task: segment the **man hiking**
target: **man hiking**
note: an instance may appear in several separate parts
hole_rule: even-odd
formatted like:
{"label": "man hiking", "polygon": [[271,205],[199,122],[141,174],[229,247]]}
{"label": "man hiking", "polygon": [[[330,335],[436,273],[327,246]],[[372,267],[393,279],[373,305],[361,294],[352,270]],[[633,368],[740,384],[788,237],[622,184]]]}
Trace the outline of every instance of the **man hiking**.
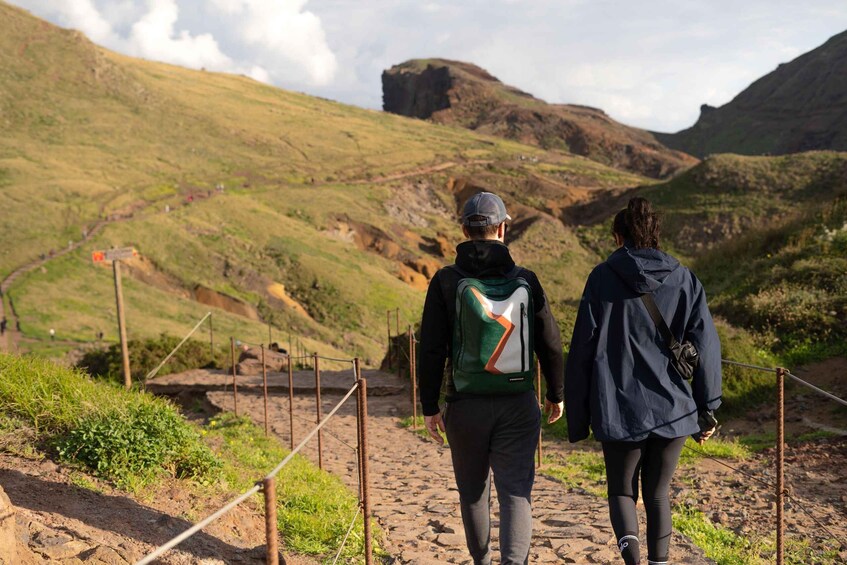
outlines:
{"label": "man hiking", "polygon": [[[528,563],[532,524],[530,496],[534,480],[534,453],[538,443],[541,417],[533,388],[533,350],[538,357],[547,385],[545,408],[550,424],[561,417],[563,406],[563,359],[560,333],[552,315],[542,287],[533,271],[516,266],[504,241],[509,216],[501,198],[485,191],[470,197],[463,210],[462,225],[467,240],[458,246],[455,264],[439,270],[429,284],[421,327],[420,384],[421,400],[428,434],[443,444],[439,431],[445,431],[449,443],[468,549],[475,564],[490,565],[490,473],[492,469],[500,510],[500,548],[502,565]],[[438,409],[446,360],[450,359],[443,415]]]}

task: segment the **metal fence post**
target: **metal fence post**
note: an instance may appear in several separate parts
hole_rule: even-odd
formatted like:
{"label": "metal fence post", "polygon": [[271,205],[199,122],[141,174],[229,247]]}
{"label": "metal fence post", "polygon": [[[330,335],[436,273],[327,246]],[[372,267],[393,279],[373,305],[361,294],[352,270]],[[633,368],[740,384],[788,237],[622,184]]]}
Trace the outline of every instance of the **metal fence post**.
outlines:
{"label": "metal fence post", "polygon": [[288,372],[289,394],[289,409],[290,431],[290,448],[293,452],[295,446],[294,431],[293,399],[294,398],[293,387],[293,366],[291,354],[289,352],[288,359]]}
{"label": "metal fence post", "polygon": [[784,498],[785,492],[784,483],[784,383],[786,370],[780,366],[776,369],[777,383],[777,405],[776,473],[776,565],[783,565],[784,561]]}
{"label": "metal fence post", "polygon": [[210,355],[212,363],[215,363],[214,342],[213,316],[210,313],[209,320],[209,326],[210,348]]}
{"label": "metal fence post", "polygon": [[412,416],[413,416],[411,428],[413,431],[416,430],[417,409],[416,378],[416,350],[414,333],[413,333],[411,324],[408,328],[409,347],[410,369],[411,398],[412,408]]}
{"label": "metal fence post", "polygon": [[[543,406],[541,398],[541,374],[540,361],[536,358],[536,383],[537,397],[540,409],[543,411]],[[538,461],[537,468],[541,469],[542,463],[542,432],[540,428],[539,432],[538,445]]]}
{"label": "metal fence post", "polygon": [[391,335],[390,314],[390,310],[386,310],[387,328],[387,350],[388,370],[390,371],[392,368],[392,344]]}
{"label": "metal fence post", "polygon": [[367,388],[366,379],[360,377],[358,381],[359,385],[358,393],[361,400],[359,405],[361,413],[360,418],[360,442],[362,467],[361,471],[362,481],[362,502],[364,535],[365,557],[365,561],[366,565],[370,565],[373,563],[372,550],[372,536],[370,519],[371,515],[369,495],[368,472],[368,459],[367,426],[368,417],[367,412]]}
{"label": "metal fence post", "polygon": [[[362,470],[363,468],[361,442],[361,423],[362,419],[361,402],[361,398],[357,389],[356,400],[356,432],[357,442],[356,446],[358,479],[359,485],[359,501],[361,507],[363,498],[362,486],[363,484],[362,477]],[[361,382],[361,372],[358,358],[354,358],[354,374],[357,385]]]}
{"label": "metal fence post", "polygon": [[236,373],[235,348],[234,340],[235,341],[233,337],[231,337],[231,367],[233,382],[233,390],[234,412],[235,416],[239,415],[238,414],[237,407],[237,396]]}
{"label": "metal fence post", "polygon": [[269,427],[268,420],[268,399],[267,376],[267,371],[265,355],[265,349],[264,345],[261,345],[262,368],[263,384],[264,410],[264,427],[265,435],[268,436]]}
{"label": "metal fence post", "polygon": [[398,378],[402,378],[402,341],[399,339],[401,335],[399,329],[399,306],[395,311],[395,321],[396,335],[398,339],[397,344],[395,348],[396,352],[397,368],[397,374]]}
{"label": "metal fence post", "polygon": [[[316,393],[316,406],[317,412],[316,423],[320,424],[322,417],[320,383],[320,374],[318,354],[316,351],[313,355]],[[322,430],[319,429],[317,434],[318,454],[318,461],[319,469],[323,469],[322,462]]]}
{"label": "metal fence post", "polygon": [[266,546],[266,563],[270,565],[279,565],[278,539],[276,497],[275,490],[275,478],[271,477],[263,479],[263,489],[265,508]]}

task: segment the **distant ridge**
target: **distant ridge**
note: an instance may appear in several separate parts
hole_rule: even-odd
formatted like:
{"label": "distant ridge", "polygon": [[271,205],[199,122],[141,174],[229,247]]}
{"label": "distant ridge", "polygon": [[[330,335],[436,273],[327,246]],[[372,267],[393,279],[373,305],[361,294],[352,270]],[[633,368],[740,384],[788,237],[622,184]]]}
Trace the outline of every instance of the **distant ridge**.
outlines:
{"label": "distant ridge", "polygon": [[702,158],[707,154],[728,152],[748,155],[787,154],[810,150],[847,150],[847,30],[831,38],[821,46],[785,64],[754,82],[726,105],[716,108],[704,104],[701,108],[701,115],[694,126],[674,134],[655,133],[656,137],[666,145]]}
{"label": "distant ridge", "polygon": [[681,152],[669,149],[656,140],[651,133],[621,124],[611,119],[601,110],[587,106],[550,104],[514,87],[504,84],[485,70],[470,63],[440,59],[409,60],[382,73],[383,106],[386,111],[406,116],[432,120],[439,123],[462,126],[473,130],[551,149],[565,150],[605,164],[655,178],[666,178],[695,164],[695,159]]}

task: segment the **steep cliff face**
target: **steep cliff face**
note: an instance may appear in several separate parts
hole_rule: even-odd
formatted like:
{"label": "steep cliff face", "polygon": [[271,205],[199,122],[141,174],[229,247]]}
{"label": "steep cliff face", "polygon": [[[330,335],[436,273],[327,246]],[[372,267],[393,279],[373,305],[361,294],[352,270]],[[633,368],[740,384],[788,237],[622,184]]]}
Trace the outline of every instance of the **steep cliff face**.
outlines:
{"label": "steep cliff face", "polygon": [[423,119],[429,118],[436,112],[450,108],[450,102],[448,94],[452,87],[452,80],[447,67],[428,67],[419,73],[383,74],[383,104],[385,110],[401,115]]}
{"label": "steep cliff face", "polygon": [[552,149],[564,150],[612,166],[656,178],[666,178],[696,163],[695,159],[681,152],[668,149],[656,140],[650,133],[615,122],[601,110],[583,106],[549,104],[513,87],[506,85],[483,69],[468,63],[437,59],[411,60],[383,72],[383,106],[386,111],[406,116],[432,120],[439,123],[463,126],[478,131]]}
{"label": "steep cliff face", "polygon": [[702,105],[700,118],[694,126],[674,134],[654,134],[667,145],[701,157],[711,153],[723,153],[728,152],[751,155],[770,154],[785,154],[819,149],[847,150],[847,32],[842,32],[815,49],[778,68],[756,81],[727,104],[718,108]]}

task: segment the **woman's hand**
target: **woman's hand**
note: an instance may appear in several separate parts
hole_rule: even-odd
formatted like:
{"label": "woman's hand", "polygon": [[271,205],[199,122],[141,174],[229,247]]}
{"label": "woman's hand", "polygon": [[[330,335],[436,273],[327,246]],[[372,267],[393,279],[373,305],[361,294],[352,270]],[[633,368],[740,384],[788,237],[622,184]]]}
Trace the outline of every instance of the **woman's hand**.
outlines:
{"label": "woman's hand", "polygon": [[710,429],[706,431],[700,433],[700,436],[698,440],[699,445],[703,445],[715,432],[718,426],[715,426]]}

